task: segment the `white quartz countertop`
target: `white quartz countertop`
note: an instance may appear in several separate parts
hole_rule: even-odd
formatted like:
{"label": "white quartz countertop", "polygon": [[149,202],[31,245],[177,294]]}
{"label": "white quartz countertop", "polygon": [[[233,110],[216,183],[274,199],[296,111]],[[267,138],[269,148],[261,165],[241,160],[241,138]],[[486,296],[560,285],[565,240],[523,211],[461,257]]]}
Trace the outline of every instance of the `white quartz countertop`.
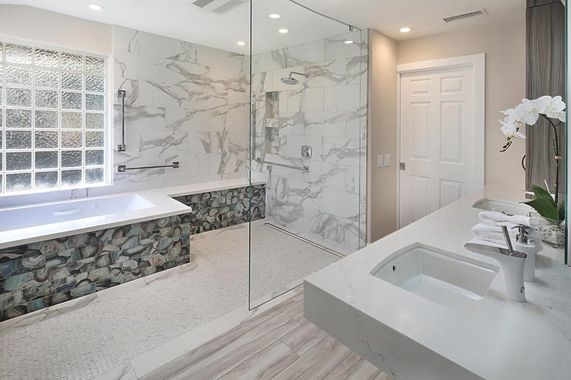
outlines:
{"label": "white quartz countertop", "polygon": [[[477,194],[454,203],[388,236],[310,276],[305,281],[306,317],[376,365],[395,375],[397,379],[437,379],[439,367],[445,375],[439,379],[479,378],[490,379],[571,379],[571,268],[562,265],[563,251],[546,246],[537,259],[536,282],[526,283],[527,303],[519,304],[508,300],[504,295],[503,271],[499,272],[485,297],[478,302],[458,308],[448,308],[428,301],[371,275],[371,271],[384,259],[396,251],[417,242],[466,256],[498,266],[496,261],[466,250],[463,246],[471,237],[471,227],[477,223],[479,210],[471,206],[484,195]],[[401,341],[414,348],[399,356],[395,355]],[[435,372],[415,372],[407,367],[429,368]]]}

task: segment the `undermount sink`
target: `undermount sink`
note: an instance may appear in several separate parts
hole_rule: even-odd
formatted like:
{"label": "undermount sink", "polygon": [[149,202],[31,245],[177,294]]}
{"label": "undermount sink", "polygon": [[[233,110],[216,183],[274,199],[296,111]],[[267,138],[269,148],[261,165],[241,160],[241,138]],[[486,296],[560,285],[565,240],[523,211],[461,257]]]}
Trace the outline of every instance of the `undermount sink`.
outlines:
{"label": "undermount sink", "polygon": [[422,244],[417,243],[397,251],[381,262],[370,274],[378,278],[440,305],[450,307],[457,307],[476,302],[484,297],[499,269],[499,267],[448,252]]}
{"label": "undermount sink", "polygon": [[498,200],[486,199],[486,198],[478,201],[474,203],[473,207],[483,210],[492,211],[503,212],[508,214],[517,215],[527,215],[534,210],[527,205],[513,202],[502,201]]}

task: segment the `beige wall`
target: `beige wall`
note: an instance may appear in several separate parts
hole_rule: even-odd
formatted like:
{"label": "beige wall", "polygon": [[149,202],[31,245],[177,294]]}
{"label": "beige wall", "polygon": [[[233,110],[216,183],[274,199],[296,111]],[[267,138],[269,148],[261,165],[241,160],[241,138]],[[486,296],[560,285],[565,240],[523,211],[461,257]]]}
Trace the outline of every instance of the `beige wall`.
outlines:
{"label": "beige wall", "polygon": [[[500,111],[517,105],[525,95],[525,19],[523,14],[520,18],[480,27],[429,36],[398,42],[396,52],[388,47],[397,43],[377,32],[371,32],[371,84],[373,88],[370,95],[370,168],[369,209],[371,214],[370,218],[369,235],[373,241],[393,231],[396,227],[396,191],[398,157],[390,148],[396,149],[396,120],[390,110],[391,102],[387,97],[392,93],[396,101],[396,73],[395,79],[388,77],[389,73],[380,73],[383,69],[394,73],[392,62],[396,59],[398,64],[481,53],[486,53],[486,104],[485,127],[485,187],[506,188],[523,194],[525,186],[524,172],[520,163],[525,151],[525,141],[517,141],[507,153],[498,152],[505,141],[498,120],[503,117]],[[376,152],[391,153],[391,168],[376,169]]]}
{"label": "beige wall", "polygon": [[31,7],[15,5],[0,5],[0,36],[37,42],[41,44],[99,54],[109,55],[113,53],[112,27],[108,25]]}
{"label": "beige wall", "polygon": [[[370,60],[369,80],[370,86],[369,100],[368,168],[369,174],[368,179],[369,216],[368,225],[368,241],[375,241],[396,230],[397,212],[396,196],[397,186],[397,64],[397,42],[390,38],[372,29],[369,34]],[[376,168],[376,158],[378,154],[391,154],[391,167]]]}

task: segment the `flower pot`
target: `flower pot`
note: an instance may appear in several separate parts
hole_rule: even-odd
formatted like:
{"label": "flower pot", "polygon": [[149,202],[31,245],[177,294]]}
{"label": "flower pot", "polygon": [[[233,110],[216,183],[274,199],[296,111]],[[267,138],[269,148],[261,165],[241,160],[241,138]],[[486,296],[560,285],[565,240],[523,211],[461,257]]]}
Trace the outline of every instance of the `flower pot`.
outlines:
{"label": "flower pot", "polygon": [[533,212],[531,215],[531,223],[541,236],[542,240],[552,245],[557,248],[564,246],[565,242],[565,221],[560,221],[552,220],[541,216],[537,213]]}

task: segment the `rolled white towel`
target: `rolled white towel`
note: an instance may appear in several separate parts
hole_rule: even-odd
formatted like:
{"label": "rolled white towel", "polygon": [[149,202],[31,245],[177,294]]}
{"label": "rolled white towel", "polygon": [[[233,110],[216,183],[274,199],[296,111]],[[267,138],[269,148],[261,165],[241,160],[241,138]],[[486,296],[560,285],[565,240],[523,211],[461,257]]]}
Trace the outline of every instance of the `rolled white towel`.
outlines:
{"label": "rolled white towel", "polygon": [[484,211],[479,213],[479,217],[480,221],[486,224],[493,225],[498,225],[498,223],[511,223],[515,225],[523,225],[531,227],[531,222],[529,217],[518,215],[507,215],[503,213],[491,211]]}
{"label": "rolled white towel", "polygon": [[[479,223],[471,229],[472,234],[475,238],[491,243],[498,245],[506,245],[504,235],[500,225],[494,226],[487,224],[483,223]],[[508,222],[504,224],[508,227],[509,235],[514,242],[517,234],[517,229],[512,229]]]}
{"label": "rolled white towel", "polygon": [[[473,236],[477,239],[483,240],[494,244],[505,245],[505,238],[501,226],[504,225],[508,228],[509,234],[513,242],[515,242],[517,234],[519,233],[519,229],[515,228],[519,225],[507,222],[503,222],[496,225],[491,225],[483,223],[480,223],[474,226],[471,230]],[[528,238],[536,242],[539,246],[540,250],[542,249],[541,236],[538,231],[532,228],[528,234]]]}

